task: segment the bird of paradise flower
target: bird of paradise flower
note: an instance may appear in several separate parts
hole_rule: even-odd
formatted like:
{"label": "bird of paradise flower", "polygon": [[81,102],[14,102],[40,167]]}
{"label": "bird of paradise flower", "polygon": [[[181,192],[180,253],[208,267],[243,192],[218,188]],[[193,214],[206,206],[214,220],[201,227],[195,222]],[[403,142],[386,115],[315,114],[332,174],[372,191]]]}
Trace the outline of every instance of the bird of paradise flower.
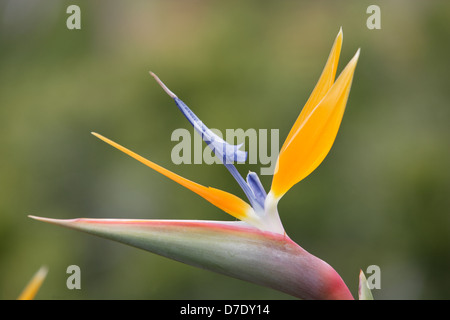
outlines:
{"label": "bird of paradise flower", "polygon": [[[98,138],[199,195],[217,207],[242,221],[166,220],[107,219],[87,219],[83,218],[66,220],[29,216],[35,219],[79,230],[134,246],[178,261],[272,288],[302,299],[354,299],[340,276],[330,265],[306,251],[288,237],[281,222],[276,205],[287,191],[317,168],[327,155],[335,140],[346,106],[356,65],[359,57],[359,49],[336,80],[335,78],[344,34],[340,28],[323,71],[315,87],[287,137],[279,154],[270,190],[267,194],[256,173],[250,172],[244,180],[233,163],[245,161],[247,154],[235,145],[230,145],[212,132],[181,99],[176,96],[154,73],[150,73],[164,90],[175,102],[179,109],[236,180],[251,204],[228,192],[196,183],[174,173],[97,133],[92,133]],[[360,272],[360,298],[369,297],[364,274]]]}

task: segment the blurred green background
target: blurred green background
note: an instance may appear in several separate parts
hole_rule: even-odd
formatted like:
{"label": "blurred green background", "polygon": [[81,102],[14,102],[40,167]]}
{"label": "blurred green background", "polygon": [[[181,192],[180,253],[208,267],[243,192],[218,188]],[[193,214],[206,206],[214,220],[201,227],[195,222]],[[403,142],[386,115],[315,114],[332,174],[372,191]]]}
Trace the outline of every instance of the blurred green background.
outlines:
{"label": "blurred green background", "polygon": [[[449,59],[450,55],[450,2],[442,1],[55,1],[3,0],[0,5],[0,299],[15,299],[39,266],[47,265],[50,271],[37,299],[292,299],[285,294],[189,266],[125,245],[29,219],[28,214],[56,218],[234,219],[197,196],[93,137],[90,132],[97,131],[179,174],[200,183],[220,188],[244,197],[231,175],[220,165],[173,165],[170,156],[175,143],[170,138],[174,129],[191,127],[147,71],[153,71],[210,126],[219,129],[233,128],[280,129],[280,147],[319,77],[339,27],[344,29],[344,41],[338,73],[360,47],[361,53],[342,126],[332,151],[318,169],[288,192],[279,205],[280,216],[290,237],[308,251],[334,266],[356,297],[359,270],[375,264],[381,268],[381,289],[373,292],[375,299],[450,299],[450,125]],[[81,290],[66,289],[66,268],[73,263],[81,268]],[[67,8],[72,3],[81,7],[81,30],[66,29]],[[373,3],[381,7],[381,30],[368,30],[366,8]],[[239,164],[238,168],[244,175],[249,169],[259,172],[259,165]],[[261,176],[268,190],[272,176]]]}

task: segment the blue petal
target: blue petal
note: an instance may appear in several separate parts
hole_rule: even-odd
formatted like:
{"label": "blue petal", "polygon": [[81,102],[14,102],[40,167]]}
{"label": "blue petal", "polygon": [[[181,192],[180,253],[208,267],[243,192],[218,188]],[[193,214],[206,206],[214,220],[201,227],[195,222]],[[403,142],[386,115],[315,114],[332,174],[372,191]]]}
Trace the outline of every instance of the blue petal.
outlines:
{"label": "blue petal", "polygon": [[221,138],[210,130],[192,111],[182,100],[175,96],[173,98],[176,104],[179,109],[188,120],[194,128],[201,136],[206,143],[215,153],[218,158],[224,163],[230,164],[236,162],[245,162],[247,158],[247,152],[239,150],[242,144],[238,145],[232,145],[228,143]]}
{"label": "blue petal", "polygon": [[242,145],[233,145],[229,144],[211,131],[190,109],[184,102],[175,96],[173,98],[177,106],[183,114],[193,126],[195,130],[199,133],[207,144],[215,153],[236,180],[246,195],[254,209],[259,207],[264,208],[264,204],[261,205],[257,200],[251,187],[246,183],[233,164],[235,161],[244,163],[247,157],[247,152],[238,150]]}
{"label": "blue petal", "polygon": [[231,164],[235,162],[245,162],[247,158],[247,152],[238,149],[243,145],[233,145],[229,144],[217,135],[212,132],[190,109],[185,103],[181,100],[152,72],[150,73],[167,94],[172,98],[173,98],[177,106],[184,115],[207,144],[224,164]]}
{"label": "blue petal", "polygon": [[[150,73],[167,94],[172,98],[173,98],[178,108],[188,120],[194,128],[202,137],[202,138],[218,157],[236,180],[248,198],[253,208],[257,211],[264,208],[264,202],[266,194],[256,174],[250,176],[247,183],[246,183],[233,164],[235,162],[245,162],[247,158],[247,152],[238,149],[243,145],[231,145],[215,134],[194,114],[190,108],[171,91],[154,73],[150,72]],[[258,196],[254,196],[256,192]]]}
{"label": "blue petal", "polygon": [[261,183],[259,178],[257,174],[253,172],[249,172],[247,176],[247,183],[250,187],[253,192],[255,198],[257,203],[264,209],[264,205],[267,194],[262,184]]}

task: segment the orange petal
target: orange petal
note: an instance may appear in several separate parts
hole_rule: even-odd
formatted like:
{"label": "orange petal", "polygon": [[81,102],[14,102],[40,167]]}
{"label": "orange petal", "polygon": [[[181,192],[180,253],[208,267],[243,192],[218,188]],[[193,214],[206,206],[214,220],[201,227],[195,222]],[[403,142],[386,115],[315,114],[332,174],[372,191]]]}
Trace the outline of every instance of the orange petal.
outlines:
{"label": "orange petal", "polygon": [[339,77],[319,103],[307,113],[302,115],[302,121],[298,123],[295,131],[288,142],[280,152],[274,176],[273,178],[271,191],[276,198],[280,198],[294,185],[310,174],[313,170],[319,166],[330,150],[335,139],[344,113],[353,77],[354,72],[359,56],[359,50],[348,64]]}
{"label": "orange petal", "polygon": [[199,195],[217,207],[229,214],[241,220],[247,220],[253,218],[251,206],[238,197],[234,195],[224,191],[210,187],[206,187],[182,177],[158,165],[105,137],[99,134],[93,132],[92,134],[107,143],[123,152],[174,181]]}
{"label": "orange petal", "polygon": [[46,277],[48,270],[46,266],[42,266],[33,277],[22,292],[18,298],[18,300],[30,300],[34,299],[34,298]]}
{"label": "orange petal", "polygon": [[299,128],[306,118],[323,98],[329,90],[335,81],[335,77],[340,55],[343,39],[343,33],[341,28],[334,43],[323,71],[314,89],[296,121],[290,131],[282,147],[281,152],[289,145]]}

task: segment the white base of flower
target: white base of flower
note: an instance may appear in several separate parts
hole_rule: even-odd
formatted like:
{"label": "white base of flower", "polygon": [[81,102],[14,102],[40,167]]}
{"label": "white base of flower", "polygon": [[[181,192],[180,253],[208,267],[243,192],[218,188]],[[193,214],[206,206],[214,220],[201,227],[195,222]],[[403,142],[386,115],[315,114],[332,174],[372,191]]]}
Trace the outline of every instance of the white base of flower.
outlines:
{"label": "white base of flower", "polygon": [[263,231],[267,231],[280,234],[286,234],[282,224],[277,210],[277,205],[280,198],[275,198],[270,191],[265,200],[264,210],[256,211],[252,208],[250,209],[245,220],[247,223]]}

